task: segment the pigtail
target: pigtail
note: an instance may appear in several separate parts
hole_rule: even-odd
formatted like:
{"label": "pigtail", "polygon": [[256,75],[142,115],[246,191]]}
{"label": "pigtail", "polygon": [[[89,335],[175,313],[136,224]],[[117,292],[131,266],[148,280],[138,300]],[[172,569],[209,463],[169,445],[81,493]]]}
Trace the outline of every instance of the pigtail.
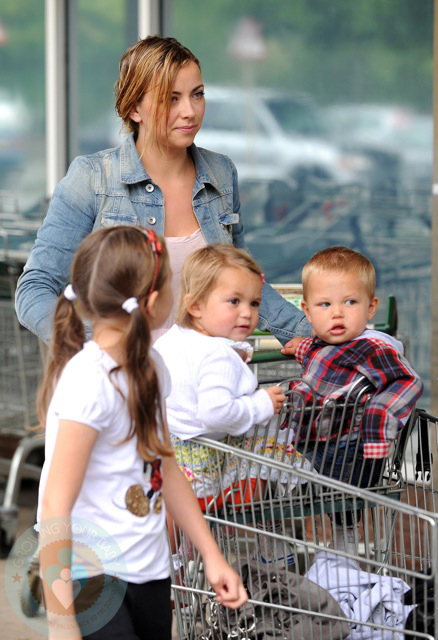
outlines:
{"label": "pigtail", "polygon": [[143,312],[139,308],[131,314],[130,323],[125,338],[125,363],[123,367],[128,383],[128,394],[127,401],[129,413],[131,417],[131,429],[127,439],[137,435],[138,447],[139,452],[143,459],[149,460],[154,459],[156,455],[167,456],[172,455],[173,450],[168,439],[164,439],[164,431],[160,440],[158,427],[159,423],[163,424],[161,397],[158,378],[153,359],[149,355],[151,340],[151,335],[148,322]]}
{"label": "pigtail", "polygon": [[40,428],[44,429],[48,407],[57,381],[65,365],[75,354],[81,350],[85,341],[85,331],[84,326],[76,310],[74,303],[61,294],[58,300],[54,317],[53,330],[44,372],[37,395],[37,412]]}

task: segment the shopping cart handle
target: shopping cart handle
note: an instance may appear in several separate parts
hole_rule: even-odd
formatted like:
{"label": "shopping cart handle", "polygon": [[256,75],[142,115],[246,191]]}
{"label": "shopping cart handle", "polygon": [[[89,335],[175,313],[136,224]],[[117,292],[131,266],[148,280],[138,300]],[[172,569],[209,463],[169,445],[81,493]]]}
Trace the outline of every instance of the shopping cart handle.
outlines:
{"label": "shopping cart handle", "polygon": [[254,350],[251,360],[251,364],[258,364],[272,362],[286,361],[295,360],[294,356],[286,355],[281,353],[279,349],[273,350]]}
{"label": "shopping cart handle", "polygon": [[429,446],[428,421],[428,414],[422,410],[418,410],[418,414],[419,422],[417,436],[418,434],[418,446],[416,458],[416,465],[415,469],[417,481],[419,477],[421,473],[424,481],[430,481],[430,476],[433,459]]}
{"label": "shopping cart handle", "polygon": [[386,316],[385,322],[381,323],[376,323],[374,328],[378,330],[388,334],[392,336],[396,336],[398,325],[398,312],[396,299],[394,295],[389,295],[387,299]]}

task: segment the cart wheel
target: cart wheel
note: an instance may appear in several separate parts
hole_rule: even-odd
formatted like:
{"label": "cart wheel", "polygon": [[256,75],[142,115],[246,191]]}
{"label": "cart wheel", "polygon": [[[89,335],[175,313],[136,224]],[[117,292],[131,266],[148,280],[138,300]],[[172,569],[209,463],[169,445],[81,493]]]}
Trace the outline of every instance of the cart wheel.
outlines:
{"label": "cart wheel", "polygon": [[12,536],[4,529],[0,528],[0,558],[7,558],[13,546],[14,542],[14,536]]}

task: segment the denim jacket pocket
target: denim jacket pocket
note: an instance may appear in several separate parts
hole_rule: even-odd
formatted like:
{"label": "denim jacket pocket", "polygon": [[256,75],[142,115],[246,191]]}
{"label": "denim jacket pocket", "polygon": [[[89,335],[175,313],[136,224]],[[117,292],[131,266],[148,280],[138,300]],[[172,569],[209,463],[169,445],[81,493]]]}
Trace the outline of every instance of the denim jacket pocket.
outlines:
{"label": "denim jacket pocket", "polygon": [[130,212],[123,213],[121,212],[116,213],[110,212],[101,212],[100,217],[100,221],[96,220],[95,228],[104,227],[108,227],[122,225],[139,225],[139,221],[138,217],[134,214]]}
{"label": "denim jacket pocket", "polygon": [[224,212],[218,216],[218,220],[221,226],[230,240],[232,241],[233,230],[232,226],[239,223],[240,219],[240,215],[237,213]]}

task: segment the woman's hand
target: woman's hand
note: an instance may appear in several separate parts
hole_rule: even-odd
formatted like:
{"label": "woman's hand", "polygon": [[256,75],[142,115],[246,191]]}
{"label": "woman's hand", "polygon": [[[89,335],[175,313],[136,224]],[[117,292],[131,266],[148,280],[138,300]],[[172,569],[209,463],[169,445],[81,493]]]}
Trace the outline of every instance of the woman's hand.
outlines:
{"label": "woman's hand", "polygon": [[204,559],[207,578],[217,595],[217,601],[222,605],[229,608],[236,609],[243,605],[249,598],[240,577],[229,565],[221,554],[218,553]]}
{"label": "woman's hand", "polygon": [[306,338],[300,337],[295,337],[284,345],[281,350],[281,353],[285,355],[294,355],[297,347],[300,342]]}
{"label": "woman's hand", "polygon": [[280,411],[282,406],[286,399],[286,397],[283,392],[280,386],[277,385],[272,387],[266,388],[266,390],[272,402],[274,409],[274,414],[278,414]]}

